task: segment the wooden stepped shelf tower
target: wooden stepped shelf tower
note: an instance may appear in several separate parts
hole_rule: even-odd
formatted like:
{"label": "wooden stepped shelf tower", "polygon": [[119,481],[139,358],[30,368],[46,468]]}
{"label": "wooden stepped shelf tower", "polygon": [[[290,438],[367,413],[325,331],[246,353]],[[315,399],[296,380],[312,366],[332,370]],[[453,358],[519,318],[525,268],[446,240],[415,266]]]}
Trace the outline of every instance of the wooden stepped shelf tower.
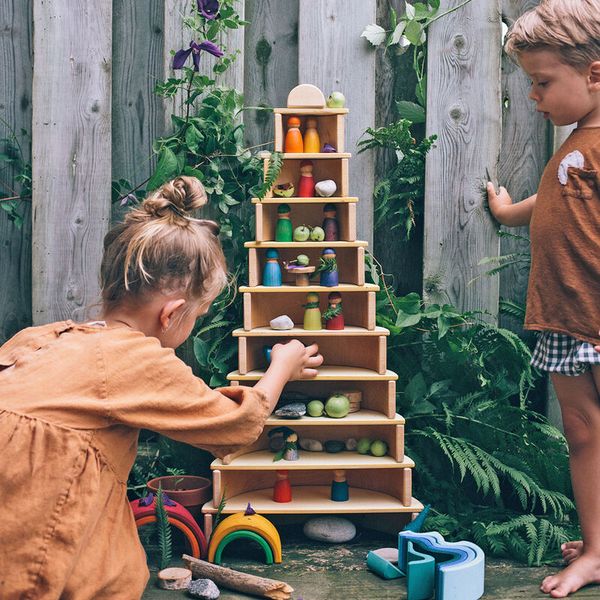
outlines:
{"label": "wooden stepped shelf tower", "polygon": [[[243,511],[249,501],[258,513],[267,515],[306,514],[401,515],[407,520],[424,507],[412,495],[412,471],[415,463],[404,454],[404,420],[395,410],[396,374],[386,369],[388,329],[376,326],[375,318],[377,285],[365,284],[364,253],[367,243],[356,239],[356,198],[348,195],[348,165],[351,155],[344,151],[344,123],[348,108],[326,109],[323,94],[313,86],[300,85],[289,93],[287,108],[275,109],[275,151],[283,152],[287,120],[292,117],[316,119],[320,139],[332,145],[337,151],[326,153],[284,153],[282,169],[274,185],[298,180],[301,160],[312,160],[314,180],[332,179],[338,187],[333,196],[276,198],[271,189],[263,200],[253,199],[256,217],[256,240],[245,244],[249,255],[249,286],[242,286],[244,327],[233,332],[239,343],[239,369],[227,375],[232,385],[251,385],[260,379],[267,365],[263,348],[292,337],[310,343],[317,342],[325,360],[315,379],[290,382],[283,392],[297,392],[321,398],[340,390],[356,390],[362,394],[360,409],[342,418],[304,416],[293,420],[271,416],[258,440],[250,446],[213,462],[213,500],[203,506],[205,535],[210,535],[213,518],[224,491],[226,500],[224,515]],[[300,451],[299,459],[274,461],[269,446],[269,430],[287,425],[300,436],[321,441],[365,437],[386,441],[388,453],[380,457],[347,451],[335,453]],[[318,284],[296,285],[292,276],[283,271],[281,286],[266,286],[261,283],[267,250],[276,248],[282,262],[292,260],[300,253],[307,255],[311,264],[316,264],[324,248],[335,249],[340,283],[332,288]],[[340,241],[275,242],[279,204],[291,205],[294,223],[320,223],[325,204],[335,203]],[[307,292],[318,293],[320,310],[326,310],[328,294],[334,291],[343,295],[344,330],[305,330],[302,325]],[[292,488],[292,502],[275,502],[272,495],[277,472],[287,469]],[[349,486],[349,500],[331,501],[330,487],[335,471],[343,471]],[[268,322],[285,313],[295,322],[291,330],[273,330]]]}

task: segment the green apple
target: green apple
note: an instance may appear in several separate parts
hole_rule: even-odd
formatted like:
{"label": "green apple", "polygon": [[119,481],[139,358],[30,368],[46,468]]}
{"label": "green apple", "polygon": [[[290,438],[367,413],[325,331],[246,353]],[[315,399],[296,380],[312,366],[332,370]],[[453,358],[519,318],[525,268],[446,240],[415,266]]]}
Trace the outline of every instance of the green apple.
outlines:
{"label": "green apple", "polygon": [[304,254],[299,254],[296,259],[296,263],[301,266],[305,266],[309,265],[309,258],[308,256]]}
{"label": "green apple", "polygon": [[326,103],[328,108],[343,108],[345,105],[345,97],[342,93],[338,91],[333,91],[327,99]]}
{"label": "green apple", "polygon": [[313,228],[310,234],[310,240],[319,242],[324,240],[325,238],[325,233],[323,229],[318,226]]}
{"label": "green apple", "polygon": [[370,449],[370,453],[374,456],[381,457],[386,455],[388,451],[388,446],[386,442],[382,440],[374,440],[371,444]]}
{"label": "green apple", "polygon": [[361,454],[365,455],[369,453],[372,441],[370,438],[360,438],[357,443],[357,445],[356,449],[359,454]]}
{"label": "green apple", "polygon": [[319,417],[323,415],[324,409],[324,403],[319,400],[313,400],[309,402],[306,407],[308,415],[312,417]]}
{"label": "green apple", "polygon": [[328,416],[334,418],[343,418],[349,413],[350,407],[350,402],[347,396],[343,394],[334,394],[328,398],[325,404],[325,411]]}
{"label": "green apple", "polygon": [[293,236],[294,241],[301,242],[308,241],[310,234],[310,229],[305,225],[300,225],[294,229]]}

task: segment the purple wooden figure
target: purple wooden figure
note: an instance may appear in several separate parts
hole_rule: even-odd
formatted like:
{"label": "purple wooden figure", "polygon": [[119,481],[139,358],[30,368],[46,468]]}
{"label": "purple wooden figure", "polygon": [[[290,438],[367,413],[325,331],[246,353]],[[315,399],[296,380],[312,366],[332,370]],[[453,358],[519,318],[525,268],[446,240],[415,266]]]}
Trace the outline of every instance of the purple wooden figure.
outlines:
{"label": "purple wooden figure", "polygon": [[339,241],[339,228],[338,221],[336,217],[336,205],[329,203],[323,207],[324,217],[322,227],[325,233],[325,241]]}

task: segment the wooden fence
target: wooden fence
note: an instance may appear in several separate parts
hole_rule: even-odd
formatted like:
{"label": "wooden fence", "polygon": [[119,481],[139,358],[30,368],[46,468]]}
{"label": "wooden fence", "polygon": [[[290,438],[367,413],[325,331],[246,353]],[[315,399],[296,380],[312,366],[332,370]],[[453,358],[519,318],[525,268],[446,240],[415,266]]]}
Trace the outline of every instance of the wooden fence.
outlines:
{"label": "wooden fence", "polygon": [[[519,198],[533,194],[550,149],[551,133],[527,99],[527,79],[501,53],[502,21],[508,22],[537,3],[532,0],[476,0],[435,22],[429,30],[427,132],[440,136],[427,164],[424,232],[417,233],[409,244],[399,242],[389,223],[373,240],[373,185],[389,164],[389,155],[370,153],[356,155],[355,144],[366,128],[391,122],[395,100],[412,86],[406,60],[372,47],[360,34],[367,24],[389,20],[387,0],[239,0],[238,10],[250,24],[223,41],[242,54],[223,82],[244,91],[247,105],[285,106],[288,91],[298,83],[314,83],[327,93],[337,88],[345,93],[350,111],[347,134],[351,163],[350,193],[359,196],[359,237],[368,240],[403,292],[423,289],[427,297],[467,308],[483,308],[496,318],[499,294],[522,300],[526,285],[523,272],[509,271],[500,279],[479,276],[478,260],[514,249],[514,242],[499,242],[496,227],[485,210],[483,188],[487,170]],[[0,91],[0,139],[11,129],[31,132],[31,150],[26,139],[22,146],[32,165],[33,195],[23,228],[17,229],[0,209],[0,343],[27,324],[84,317],[85,309],[97,301],[101,242],[111,220],[110,180],[124,178],[135,183],[145,181],[154,166],[151,141],[168,130],[169,117],[176,104],[163,102],[153,94],[154,84],[170,74],[171,51],[190,44],[181,22],[190,0],[4,0],[0,5],[0,69],[5,83]],[[248,111],[244,116],[249,147],[273,141],[272,118],[264,113]],[[2,191],[10,194],[12,172],[0,172]],[[442,10],[459,5],[459,0],[442,0]],[[394,0],[391,5],[402,11],[403,0]]]}

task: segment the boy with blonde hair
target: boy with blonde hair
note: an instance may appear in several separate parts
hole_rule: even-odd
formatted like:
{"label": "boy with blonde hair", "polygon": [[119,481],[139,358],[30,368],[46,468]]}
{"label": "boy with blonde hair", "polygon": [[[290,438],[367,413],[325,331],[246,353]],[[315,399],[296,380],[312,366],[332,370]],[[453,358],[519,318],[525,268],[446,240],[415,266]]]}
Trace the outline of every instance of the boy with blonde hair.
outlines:
{"label": "boy with blonde hair", "polygon": [[571,475],[583,540],[562,545],[563,556],[568,565],[562,572],[545,578],[540,589],[554,598],[563,598],[590,583],[600,583],[600,355],[595,349],[600,347],[598,299],[600,295],[600,98],[600,0],[542,0],[538,6],[522,15],[509,30],[505,46],[507,53],[516,59],[531,79],[530,97],[536,104],[536,109],[557,126],[577,124],[576,128],[546,166],[536,195],[514,204],[504,187],[497,194],[491,182],[486,185],[490,210],[500,223],[510,226],[530,224],[532,262],[528,289],[525,328],[541,332],[531,361],[536,367],[549,372],[560,403],[566,437],[569,444]]}

